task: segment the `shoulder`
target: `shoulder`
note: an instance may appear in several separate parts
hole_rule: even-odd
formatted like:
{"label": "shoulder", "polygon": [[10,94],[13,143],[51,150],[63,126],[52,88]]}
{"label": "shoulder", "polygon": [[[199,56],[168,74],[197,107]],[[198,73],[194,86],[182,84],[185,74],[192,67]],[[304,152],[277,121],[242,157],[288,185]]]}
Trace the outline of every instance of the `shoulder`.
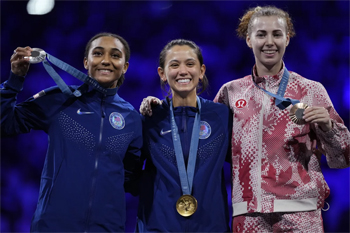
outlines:
{"label": "shoulder", "polygon": [[138,114],[138,113],[135,108],[134,108],[132,104],[131,104],[127,101],[125,100],[117,94],[114,97],[114,101],[118,106],[119,107],[127,111],[134,112]]}
{"label": "shoulder", "polygon": [[290,76],[292,80],[292,82],[296,82],[301,86],[311,87],[309,88],[311,89],[315,89],[313,88],[320,89],[324,89],[324,86],[319,82],[312,80],[308,79],[293,71],[290,71]]}
{"label": "shoulder", "polygon": [[208,118],[215,119],[219,121],[224,124],[226,124],[230,121],[232,117],[232,113],[229,107],[226,105],[222,103],[217,103],[210,100],[205,99],[201,98],[202,108],[202,113],[204,118]]}
{"label": "shoulder", "polygon": [[200,98],[202,105],[203,110],[216,112],[220,112],[219,113],[223,111],[225,112],[229,110],[229,109],[225,104],[214,102],[210,100],[206,99],[200,97]]}
{"label": "shoulder", "polygon": [[251,82],[252,78],[251,79],[251,75],[247,75],[247,76],[241,78],[235,79],[225,83],[225,84],[222,85],[222,87],[227,87],[239,84],[240,83]]}
{"label": "shoulder", "polygon": [[[33,99],[46,99],[48,98],[58,100],[67,99],[71,97],[73,97],[73,95],[71,96],[66,95],[60,90],[58,86],[54,86],[44,89],[33,95]],[[68,86],[73,93],[78,87],[79,86]]]}
{"label": "shoulder", "polygon": [[143,122],[145,124],[153,125],[154,124],[158,124],[163,121],[166,120],[168,121],[168,117],[170,113],[170,109],[169,104],[166,99],[163,99],[161,105],[157,105],[153,107],[152,108],[152,116],[142,116]]}
{"label": "shoulder", "polygon": [[226,83],[222,85],[218,93],[223,94],[227,94],[232,91],[238,91],[242,89],[242,88],[246,88],[253,84],[252,80],[251,75],[250,75],[245,76],[245,77],[233,80]]}

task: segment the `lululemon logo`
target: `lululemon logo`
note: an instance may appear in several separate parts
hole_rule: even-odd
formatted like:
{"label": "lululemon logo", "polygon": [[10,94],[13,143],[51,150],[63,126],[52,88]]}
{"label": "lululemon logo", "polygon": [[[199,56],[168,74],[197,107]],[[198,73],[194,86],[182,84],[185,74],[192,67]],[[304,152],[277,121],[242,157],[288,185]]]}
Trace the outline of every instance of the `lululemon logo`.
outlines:
{"label": "lululemon logo", "polygon": [[243,99],[240,99],[236,101],[235,106],[237,108],[244,108],[246,106],[247,102]]}

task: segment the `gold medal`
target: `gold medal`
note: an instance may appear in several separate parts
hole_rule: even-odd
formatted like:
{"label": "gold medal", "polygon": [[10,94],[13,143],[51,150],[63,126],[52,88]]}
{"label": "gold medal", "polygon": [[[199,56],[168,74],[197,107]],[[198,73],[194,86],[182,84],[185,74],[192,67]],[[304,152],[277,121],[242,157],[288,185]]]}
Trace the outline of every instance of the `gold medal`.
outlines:
{"label": "gold medal", "polygon": [[196,210],[198,205],[197,202],[196,198],[195,198],[191,195],[182,195],[178,200],[176,204],[176,208],[179,214],[184,217],[188,217],[192,215]]}
{"label": "gold medal", "polygon": [[308,105],[303,103],[298,103],[294,105],[293,106],[290,111],[290,119],[295,123],[299,125],[305,124],[306,123],[304,119],[303,118],[304,112],[307,107],[308,109]]}

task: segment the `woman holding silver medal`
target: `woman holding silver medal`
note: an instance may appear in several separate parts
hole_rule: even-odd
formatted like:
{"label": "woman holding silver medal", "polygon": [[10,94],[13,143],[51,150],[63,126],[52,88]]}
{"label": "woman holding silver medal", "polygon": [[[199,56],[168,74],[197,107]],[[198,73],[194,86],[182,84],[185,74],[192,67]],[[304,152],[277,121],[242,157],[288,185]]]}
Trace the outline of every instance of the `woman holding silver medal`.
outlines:
{"label": "woman holding silver medal", "polygon": [[232,114],[225,105],[212,102],[197,96],[197,92],[204,91],[208,84],[205,74],[206,69],[200,48],[192,41],[178,39],[170,42],[164,47],[160,54],[158,72],[163,86],[168,84],[170,88],[168,95],[161,105],[155,108],[152,117],[143,117],[143,135],[144,141],[142,155],[142,159],[146,159],[145,168],[141,177],[139,190],[140,194],[138,217],[136,232],[229,232],[229,219],[226,188],[223,177],[223,166],[226,158],[229,158],[229,146],[232,118]]}
{"label": "woman holding silver medal", "polygon": [[[325,89],[320,83],[306,79],[294,72],[288,71],[282,59],[290,40],[295,34],[291,19],[287,12],[275,7],[266,6],[249,9],[240,20],[237,31],[239,36],[245,39],[248,46],[252,51],[255,57],[255,64],[250,75],[224,84],[219,91],[214,101],[226,104],[234,113],[232,140],[232,155],[233,189],[232,193],[233,213],[232,232],[324,232],[321,210],[329,208],[325,203],[330,191],[321,171],[320,162],[322,154],[326,156],[328,165],[333,168],[347,168],[350,164],[349,152],[350,136],[349,131],[335,110],[331,101]],[[150,104],[157,101],[150,97],[145,100],[141,106],[141,112],[147,113],[151,112]]]}
{"label": "woman holding silver medal", "polygon": [[[117,94],[117,90],[122,84],[129,65],[130,51],[128,43],[120,36],[109,33],[99,33],[90,39],[86,47],[84,61],[84,66],[88,71],[88,76],[77,70],[76,76],[83,77],[87,81],[80,87],[65,85],[63,81],[58,80],[58,87],[52,87],[40,92],[22,103],[16,104],[16,97],[22,89],[25,78],[28,71],[30,62],[37,63],[43,60],[45,68],[51,67],[45,58],[51,61],[58,60],[41,50],[28,47],[18,47],[11,58],[11,73],[9,79],[1,85],[1,133],[3,137],[29,132],[33,129],[45,131],[50,139],[41,178],[39,198],[36,210],[31,225],[31,232],[124,232],[126,219],[124,181],[131,181],[136,170],[139,166],[142,141],[141,120],[138,112]],[[60,62],[54,64],[68,72],[76,69]]]}

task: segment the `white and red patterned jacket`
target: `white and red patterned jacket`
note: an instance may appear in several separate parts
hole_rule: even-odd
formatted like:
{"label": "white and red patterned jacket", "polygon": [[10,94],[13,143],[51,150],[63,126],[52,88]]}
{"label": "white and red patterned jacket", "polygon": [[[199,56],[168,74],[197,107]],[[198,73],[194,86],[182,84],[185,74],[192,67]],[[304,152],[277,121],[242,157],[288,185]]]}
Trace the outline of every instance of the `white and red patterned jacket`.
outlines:
{"label": "white and red patterned jacket", "polygon": [[[320,167],[320,158],[323,153],[326,157],[329,168],[344,168],[349,167],[350,160],[349,155],[350,133],[333,107],[331,100],[322,84],[307,79],[294,72],[290,72],[290,77],[284,97],[295,99],[310,106],[316,106],[329,107],[329,112],[333,125],[333,129],[327,132],[322,131],[317,124],[310,124],[298,125],[292,122],[289,117],[290,106],[284,110],[280,110],[274,103],[274,99],[254,85],[251,75],[224,84],[213,101],[227,104],[234,112],[232,143],[232,159],[233,185],[232,190],[233,216],[249,213],[258,212],[263,213],[305,211],[315,210],[323,207],[325,198],[329,195],[329,188],[325,180]],[[277,92],[283,73],[283,69],[276,75],[257,78],[257,84],[271,93]]]}

